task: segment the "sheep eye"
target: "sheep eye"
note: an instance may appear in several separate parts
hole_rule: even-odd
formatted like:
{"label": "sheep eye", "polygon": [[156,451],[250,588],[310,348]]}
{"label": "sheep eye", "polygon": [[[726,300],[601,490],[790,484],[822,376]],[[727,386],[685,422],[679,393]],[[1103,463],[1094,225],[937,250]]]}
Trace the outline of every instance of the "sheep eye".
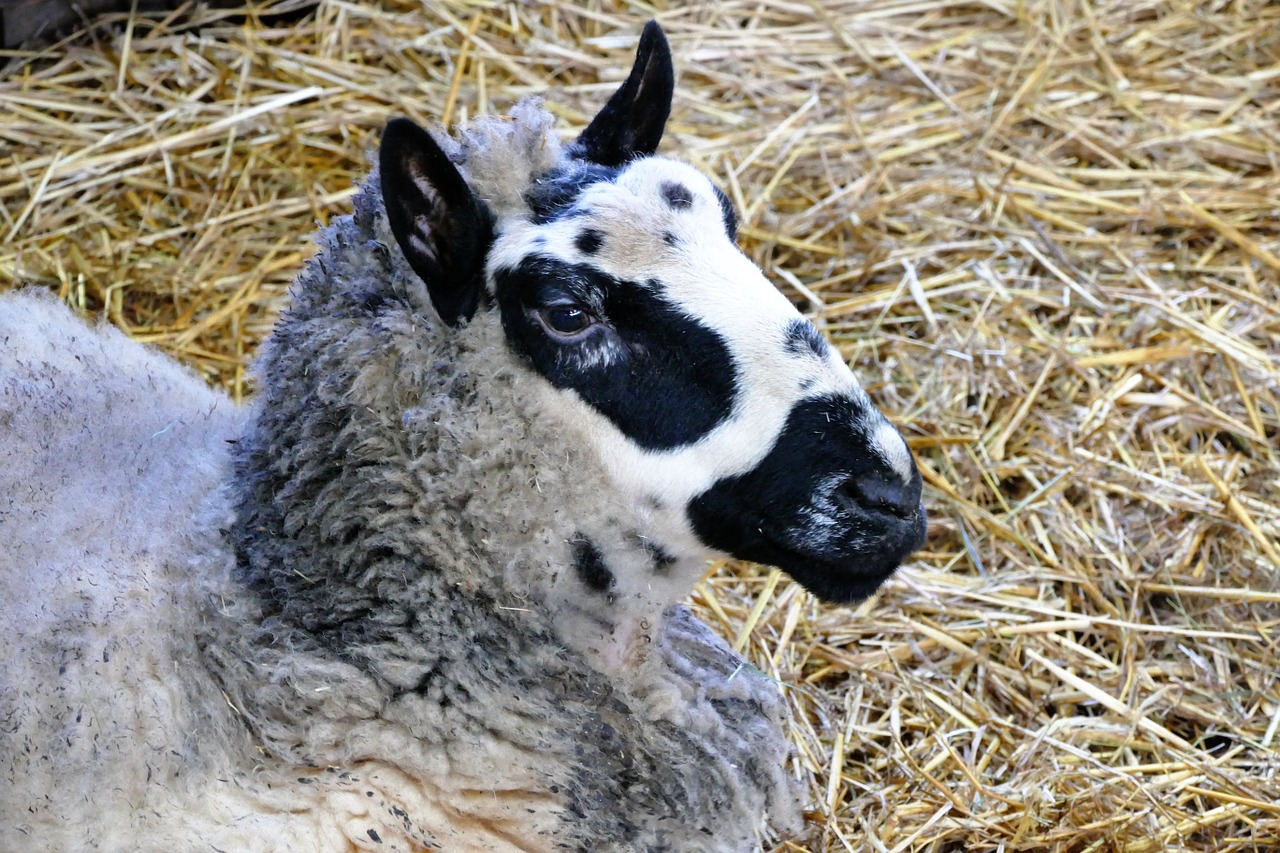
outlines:
{"label": "sheep eye", "polygon": [[574,337],[579,335],[591,326],[594,321],[591,315],[578,306],[571,304],[564,304],[544,307],[537,310],[537,316],[545,328],[556,337]]}

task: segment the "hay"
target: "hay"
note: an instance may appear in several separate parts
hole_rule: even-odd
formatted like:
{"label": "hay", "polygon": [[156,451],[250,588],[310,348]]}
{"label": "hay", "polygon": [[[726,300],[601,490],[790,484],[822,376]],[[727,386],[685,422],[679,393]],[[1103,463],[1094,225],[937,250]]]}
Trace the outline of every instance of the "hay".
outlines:
{"label": "hay", "polygon": [[[787,578],[734,562],[719,568],[694,596],[702,615],[740,643],[760,668],[790,685],[796,765],[810,796],[809,835],[780,845],[786,851],[1262,851],[1280,846],[1280,440],[1280,6],[1255,0],[1226,3],[902,0],[763,4],[731,1],[656,9],[677,53],[680,89],[666,146],[716,176],[743,212],[742,246],[822,325],[908,434],[924,468],[932,526],[927,548],[878,599],[854,611],[818,605]],[[552,87],[565,127],[580,125],[625,72],[647,4],[380,4],[326,0],[312,14],[270,18],[290,5],[107,17],[48,49],[0,56],[0,281],[38,283],[186,361],[238,398],[246,396],[244,364],[278,310],[315,222],[342,212],[387,116],[463,118]]]}

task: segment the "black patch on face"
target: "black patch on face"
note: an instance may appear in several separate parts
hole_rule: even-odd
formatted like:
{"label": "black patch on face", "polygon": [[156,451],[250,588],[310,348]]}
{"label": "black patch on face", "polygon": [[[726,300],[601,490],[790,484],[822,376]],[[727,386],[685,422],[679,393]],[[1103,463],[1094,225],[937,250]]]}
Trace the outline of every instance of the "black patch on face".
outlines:
{"label": "black patch on face", "polygon": [[[921,479],[917,469],[906,484],[872,448],[870,431],[880,423],[850,397],[829,395],[800,402],[792,411],[772,450],[753,471],[721,480],[689,504],[689,518],[699,538],[712,547],[742,558],[780,567],[821,599],[848,604],[871,595],[923,541],[927,521],[920,503]],[[824,523],[814,524],[814,514],[821,515]]]}
{"label": "black patch on face", "polygon": [[693,201],[693,196],[689,188],[679,182],[668,181],[661,184],[661,193],[664,200],[672,209],[681,210],[691,208]]}
{"label": "black patch on face", "polygon": [[730,200],[726,194],[717,187],[713,187],[715,190],[721,210],[722,218],[725,228],[727,234],[731,240],[736,240],[738,231],[738,218]]}
{"label": "black patch on face", "polygon": [[816,355],[820,359],[825,359],[829,352],[827,344],[821,333],[808,321],[801,319],[795,319],[788,327],[784,341],[784,346],[787,352],[795,355],[808,354]]}
{"label": "black patch on face", "polygon": [[588,228],[580,232],[575,239],[575,245],[578,250],[584,254],[589,255],[594,255],[599,251],[603,243],[604,235],[599,230]]}
{"label": "black patch on face", "polygon": [[[617,279],[588,264],[572,264],[542,255],[529,255],[514,268],[499,269],[494,276],[498,303],[509,347],[557,388],[571,389],[641,447],[651,450],[673,449],[696,441],[726,419],[734,406],[736,369],[721,335],[697,322],[664,298],[662,285],[653,281],[642,283]],[[539,307],[567,303],[579,306],[599,321],[577,340],[554,340],[533,314]]]}
{"label": "black patch on face", "polygon": [[571,542],[573,550],[575,572],[586,587],[594,592],[607,593],[614,584],[614,576],[604,561],[601,552],[590,539],[580,535]]}
{"label": "black patch on face", "polygon": [[599,165],[591,162],[574,160],[567,163],[536,178],[523,196],[532,214],[533,223],[543,224],[586,213],[585,209],[575,206],[585,189],[594,184],[603,182],[612,183],[620,172],[619,168]]}

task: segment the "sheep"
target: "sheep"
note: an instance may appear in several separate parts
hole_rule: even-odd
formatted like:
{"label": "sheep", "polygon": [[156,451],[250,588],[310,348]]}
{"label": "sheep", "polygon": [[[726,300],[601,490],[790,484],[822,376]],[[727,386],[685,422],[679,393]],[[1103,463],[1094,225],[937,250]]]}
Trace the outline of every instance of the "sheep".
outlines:
{"label": "sheep", "polygon": [[351,213],[326,227],[256,365],[257,394],[245,413],[177,364],[110,329],[85,327],[50,297],[20,293],[0,297],[0,626],[0,847],[27,850],[147,850],[748,851],[766,834],[799,831],[798,786],[788,773],[781,692],[681,605],[714,554],[776,564],[824,600],[853,603],[871,594],[923,541],[920,475],[902,435],[878,412],[838,354],[736,247],[734,209],[706,176],[657,152],[674,94],[670,50],[658,25],[648,24],[630,75],[576,140],[563,145],[538,101],[518,103],[510,118],[477,118],[451,136],[392,119]]}

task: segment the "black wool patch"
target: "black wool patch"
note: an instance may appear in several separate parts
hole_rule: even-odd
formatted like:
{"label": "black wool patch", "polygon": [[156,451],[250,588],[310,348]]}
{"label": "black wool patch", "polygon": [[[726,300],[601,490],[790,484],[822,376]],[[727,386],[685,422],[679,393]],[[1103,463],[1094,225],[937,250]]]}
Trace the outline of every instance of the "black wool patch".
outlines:
{"label": "black wool patch", "polygon": [[600,183],[612,183],[620,173],[620,169],[588,162],[574,160],[535,178],[523,197],[530,209],[534,224],[544,224],[587,214],[588,210],[577,205],[582,193],[590,186]]}
{"label": "black wool patch", "polygon": [[643,535],[636,533],[631,536],[652,563],[654,574],[663,575],[677,562],[677,558],[671,555],[664,547]]}
{"label": "black wool patch", "polygon": [[821,333],[808,321],[801,319],[797,319],[792,321],[788,327],[784,341],[784,345],[787,352],[794,355],[811,354],[823,360],[827,357],[829,350],[826,342]]}
{"label": "black wool patch", "polygon": [[663,574],[667,572],[673,564],[677,563],[677,558],[670,554],[658,544],[649,542],[646,549],[652,560],[655,573],[659,574]]}
{"label": "black wool patch", "polygon": [[597,593],[606,593],[613,587],[615,579],[611,571],[605,563],[602,554],[591,540],[583,536],[578,536],[572,542],[575,572],[587,588]]}
{"label": "black wool patch", "polygon": [[597,253],[603,244],[604,238],[603,233],[598,230],[590,228],[586,228],[575,237],[575,245],[578,250],[584,254],[589,255],[593,255]]}
{"label": "black wool patch", "polygon": [[672,209],[682,210],[692,207],[693,196],[689,188],[679,182],[668,181],[661,184],[661,193],[664,200]]}
{"label": "black wool patch", "polygon": [[[609,419],[626,436],[646,450],[665,450],[694,443],[731,414],[736,393],[736,371],[725,340],[714,330],[698,322],[664,297],[664,288],[657,281],[637,282],[615,278],[587,263],[575,264],[537,254],[525,257],[515,268],[501,268],[495,274],[496,293],[508,346],[555,387],[574,390],[582,400]],[[599,320],[587,335],[572,341],[553,340],[535,317],[537,309],[566,302],[582,305]]]}

